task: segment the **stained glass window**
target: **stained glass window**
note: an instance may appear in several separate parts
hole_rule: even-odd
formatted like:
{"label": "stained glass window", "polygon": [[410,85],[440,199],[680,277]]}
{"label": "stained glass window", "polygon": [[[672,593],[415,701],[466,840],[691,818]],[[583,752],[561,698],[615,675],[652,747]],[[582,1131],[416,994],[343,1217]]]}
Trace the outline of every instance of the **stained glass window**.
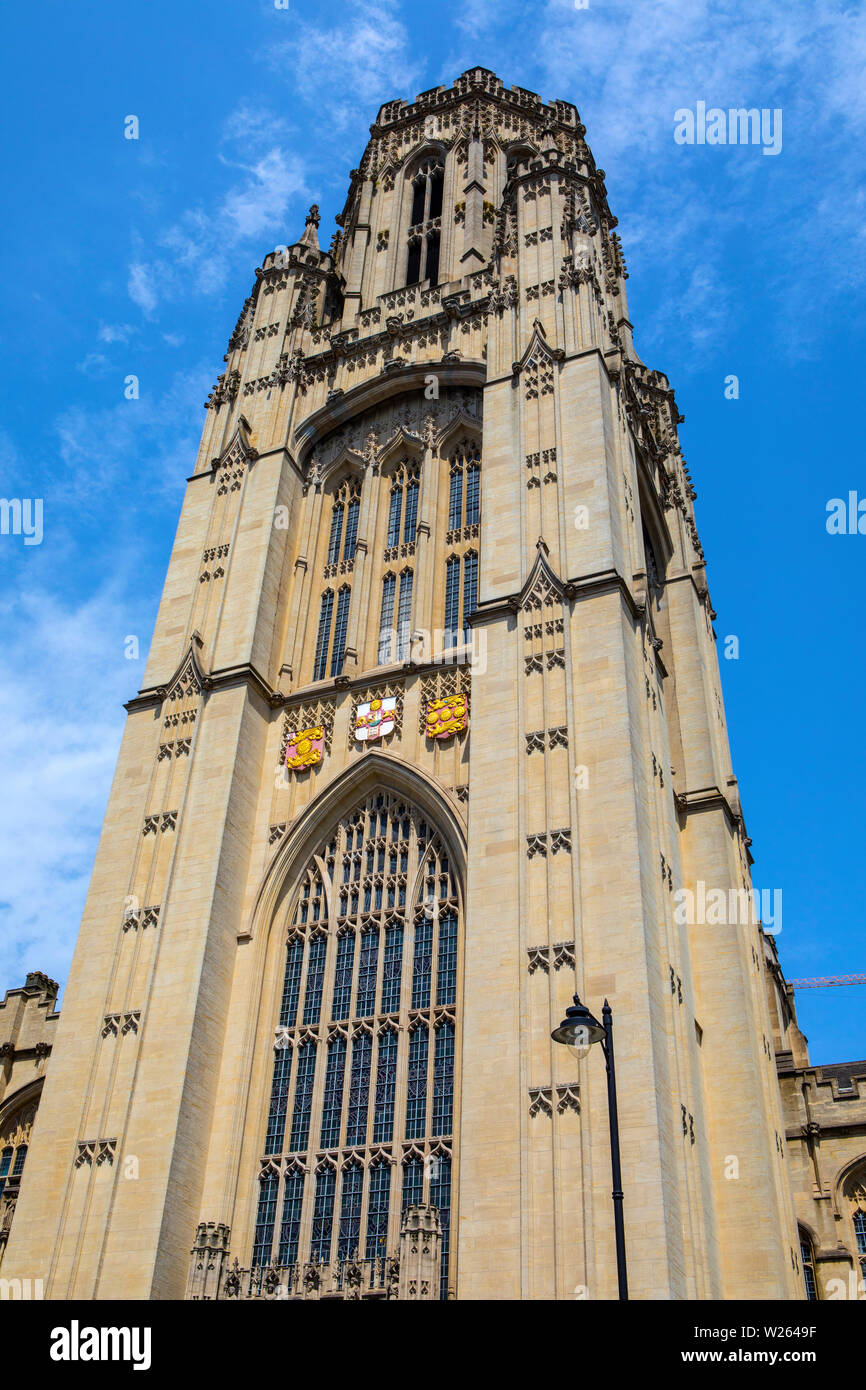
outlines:
{"label": "stained glass window", "polygon": [[317,1173],[312,1227],[311,1256],[321,1263],[329,1263],[331,1247],[336,1179],[336,1173],[332,1168],[328,1167]]}
{"label": "stained glass window", "polygon": [[294,1169],[287,1173],[285,1181],[278,1261],[280,1265],[291,1265],[297,1261],[304,1188],[304,1172]]}
{"label": "stained glass window", "polygon": [[298,1050],[298,1061],[293,1115],[290,1142],[290,1147],[293,1152],[305,1151],[307,1145],[309,1132],[311,1108],[317,1050],[314,1042],[310,1041],[301,1045]]}
{"label": "stained glass window", "polygon": [[360,1229],[364,1179],[364,1169],[354,1165],[343,1172],[341,1206],[338,1241],[338,1258],[343,1259],[353,1256],[360,1244]]}
{"label": "stained glass window", "polygon": [[390,1029],[379,1037],[373,1132],[373,1143],[390,1143],[393,1138],[398,1042],[398,1034]]}
{"label": "stained glass window", "polygon": [[426,1129],[427,1074],[429,1042],[426,1028],[420,1026],[411,1034],[409,1044],[408,1077],[405,1132],[407,1140],[424,1137]]}
{"label": "stained glass window", "polygon": [[454,1054],[454,1026],[449,1022],[445,1022],[439,1029],[436,1036],[434,1059],[434,1083],[432,1135],[450,1135],[453,1127],[453,1076]]}
{"label": "stained glass window", "polygon": [[346,1141],[349,1147],[366,1144],[366,1138],[372,1039],[369,1034],[361,1033],[353,1038]]}
{"label": "stained glass window", "polygon": [[279,1184],[279,1175],[269,1168],[260,1179],[260,1190],[254,1239],[253,1264],[257,1266],[270,1265],[273,1240]]}
{"label": "stained glass window", "polygon": [[369,1195],[365,1249],[365,1257],[372,1260],[382,1258],[387,1254],[386,1248],[391,1184],[391,1169],[387,1163],[382,1163],[372,1169],[370,1176]]}
{"label": "stained glass window", "polygon": [[[435,825],[394,793],[376,790],[331,828],[310,859],[290,914],[265,1149],[285,1178],[263,1176],[256,1193],[255,1261],[293,1264],[317,1257],[323,1264],[359,1249],[363,1260],[398,1254],[399,1223],[388,1229],[392,1166],[399,1167],[403,1205],[433,1200],[434,1143],[449,1139],[453,1126],[454,1023],[440,1013],[456,1005],[460,918],[457,886]],[[309,1145],[335,1154],[338,1177],[329,1165],[305,1181]],[[439,1202],[450,1201],[450,1175],[435,1188]],[[384,1264],[364,1277],[382,1289]],[[323,1049],[323,1076],[316,1078],[317,1036]],[[401,988],[404,966],[409,966],[406,991]],[[9,1174],[16,1160],[10,1152],[5,1171]]]}
{"label": "stained glass window", "polygon": [[335,1148],[339,1143],[345,1070],[346,1050],[346,1039],[339,1037],[329,1043],[323,1103],[321,1135],[321,1148]]}

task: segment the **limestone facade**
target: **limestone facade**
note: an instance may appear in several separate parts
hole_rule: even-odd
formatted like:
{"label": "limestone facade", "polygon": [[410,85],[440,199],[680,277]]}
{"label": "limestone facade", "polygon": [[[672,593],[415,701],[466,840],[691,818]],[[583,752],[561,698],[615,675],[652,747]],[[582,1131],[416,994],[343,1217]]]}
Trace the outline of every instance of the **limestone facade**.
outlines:
{"label": "limestone facade", "polygon": [[[49,1298],[614,1298],[616,1291],[604,1069],[598,1054],[576,1061],[549,1037],[576,989],[598,1013],[606,996],[614,1008],[629,1282],[635,1299],[802,1298],[805,1284],[797,1219],[809,1169],[792,1135],[790,1077],[777,1081],[775,1017],[761,924],[679,922],[677,889],[750,890],[751,856],[728,746],[709,591],[671,386],[635,353],[617,225],[577,112],[473,68],[448,87],[381,107],[328,251],[319,248],[315,207],[298,242],[266,255],[230,340],[188,484],[142,688],[127,706],[129,715],[3,1274],[43,1278]],[[798,1094],[825,1084],[806,1066]]]}

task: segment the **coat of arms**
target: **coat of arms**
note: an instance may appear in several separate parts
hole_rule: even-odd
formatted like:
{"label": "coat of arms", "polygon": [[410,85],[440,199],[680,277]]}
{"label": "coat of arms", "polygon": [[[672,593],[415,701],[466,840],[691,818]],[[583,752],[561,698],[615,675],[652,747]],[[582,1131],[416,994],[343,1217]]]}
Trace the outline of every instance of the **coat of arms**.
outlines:
{"label": "coat of arms", "polygon": [[285,765],[290,770],[300,771],[319,763],[322,759],[324,748],[324,729],[320,727],[311,727],[289,736],[286,750]]}
{"label": "coat of arms", "polygon": [[371,741],[384,737],[392,732],[396,724],[397,697],[383,697],[357,705],[355,728],[355,739],[362,741]]}
{"label": "coat of arms", "polygon": [[426,708],[426,736],[431,739],[444,739],[464,730],[468,723],[468,696],[463,692],[446,698],[428,701]]}

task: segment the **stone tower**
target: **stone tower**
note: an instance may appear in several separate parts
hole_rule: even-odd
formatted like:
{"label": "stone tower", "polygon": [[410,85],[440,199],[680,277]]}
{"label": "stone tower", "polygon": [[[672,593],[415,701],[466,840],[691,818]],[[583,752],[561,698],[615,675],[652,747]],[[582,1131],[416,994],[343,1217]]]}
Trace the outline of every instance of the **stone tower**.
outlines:
{"label": "stone tower", "polygon": [[453,84],[381,107],[328,252],[319,247],[315,207],[298,242],[267,254],[229,342],[186,493],[142,689],[128,704],[128,720],[3,1274],[44,1278],[49,1298],[311,1297],[612,1298],[616,1292],[604,1067],[597,1048],[578,1064],[549,1037],[576,989],[597,1012],[605,995],[614,1007],[629,1279],[632,1298],[800,1298],[799,1250],[789,1188],[757,922],[718,926],[676,920],[676,889],[749,890],[751,859],[729,754],[708,586],[671,386],[634,351],[620,240],[578,113],[474,68]]}

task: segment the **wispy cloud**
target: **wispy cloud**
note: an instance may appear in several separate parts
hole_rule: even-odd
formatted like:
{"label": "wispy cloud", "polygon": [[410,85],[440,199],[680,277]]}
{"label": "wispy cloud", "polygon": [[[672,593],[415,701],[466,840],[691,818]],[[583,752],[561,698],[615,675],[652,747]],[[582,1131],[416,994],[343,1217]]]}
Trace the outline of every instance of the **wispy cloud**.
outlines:
{"label": "wispy cloud", "polygon": [[401,14],[397,0],[349,0],[339,25],[299,20],[297,34],[275,47],[269,58],[272,65],[289,67],[295,87],[306,100],[314,101],[334,133],[364,134],[381,103],[396,98],[412,99],[424,84],[424,69]]}
{"label": "wispy cloud", "polygon": [[[285,237],[288,210],[294,197],[307,194],[305,160],[289,146],[289,126],[267,110],[243,104],[227,118],[216,155],[214,169],[224,168],[231,182],[209,207],[201,203],[184,210],[148,243],[139,232],[134,238],[134,254],[129,266],[127,287],[130,297],[148,320],[157,317],[161,304],[192,294],[216,295],[225,288],[239,246],[249,247],[252,254],[261,255],[269,241],[276,245]],[[251,149],[259,151],[252,160],[247,152]]]}
{"label": "wispy cloud", "polygon": [[[4,637],[4,661],[0,671],[0,718],[4,732],[4,794],[0,801],[0,975],[4,988],[22,983],[27,970],[41,969],[60,981],[65,978],[87,889],[97,837],[104,812],[125,716],[121,705],[140,681],[142,664],[125,660],[123,639],[140,616],[124,597],[116,580],[82,603],[69,605],[45,590],[24,592],[0,606]],[[24,691],[38,692],[38,699],[21,698]]]}
{"label": "wispy cloud", "polygon": [[52,480],[53,489],[62,488],[66,500],[75,504],[80,513],[99,512],[113,493],[121,493],[127,501],[130,494],[141,489],[141,481],[130,475],[130,460],[147,460],[147,485],[151,499],[164,492],[178,498],[196,455],[204,416],[203,405],[213,378],[210,368],[201,367],[176,373],[166,390],[152,395],[143,379],[139,400],[124,400],[119,383],[117,404],[95,409],[74,405],[59,416],[55,426],[63,469],[60,477]]}

